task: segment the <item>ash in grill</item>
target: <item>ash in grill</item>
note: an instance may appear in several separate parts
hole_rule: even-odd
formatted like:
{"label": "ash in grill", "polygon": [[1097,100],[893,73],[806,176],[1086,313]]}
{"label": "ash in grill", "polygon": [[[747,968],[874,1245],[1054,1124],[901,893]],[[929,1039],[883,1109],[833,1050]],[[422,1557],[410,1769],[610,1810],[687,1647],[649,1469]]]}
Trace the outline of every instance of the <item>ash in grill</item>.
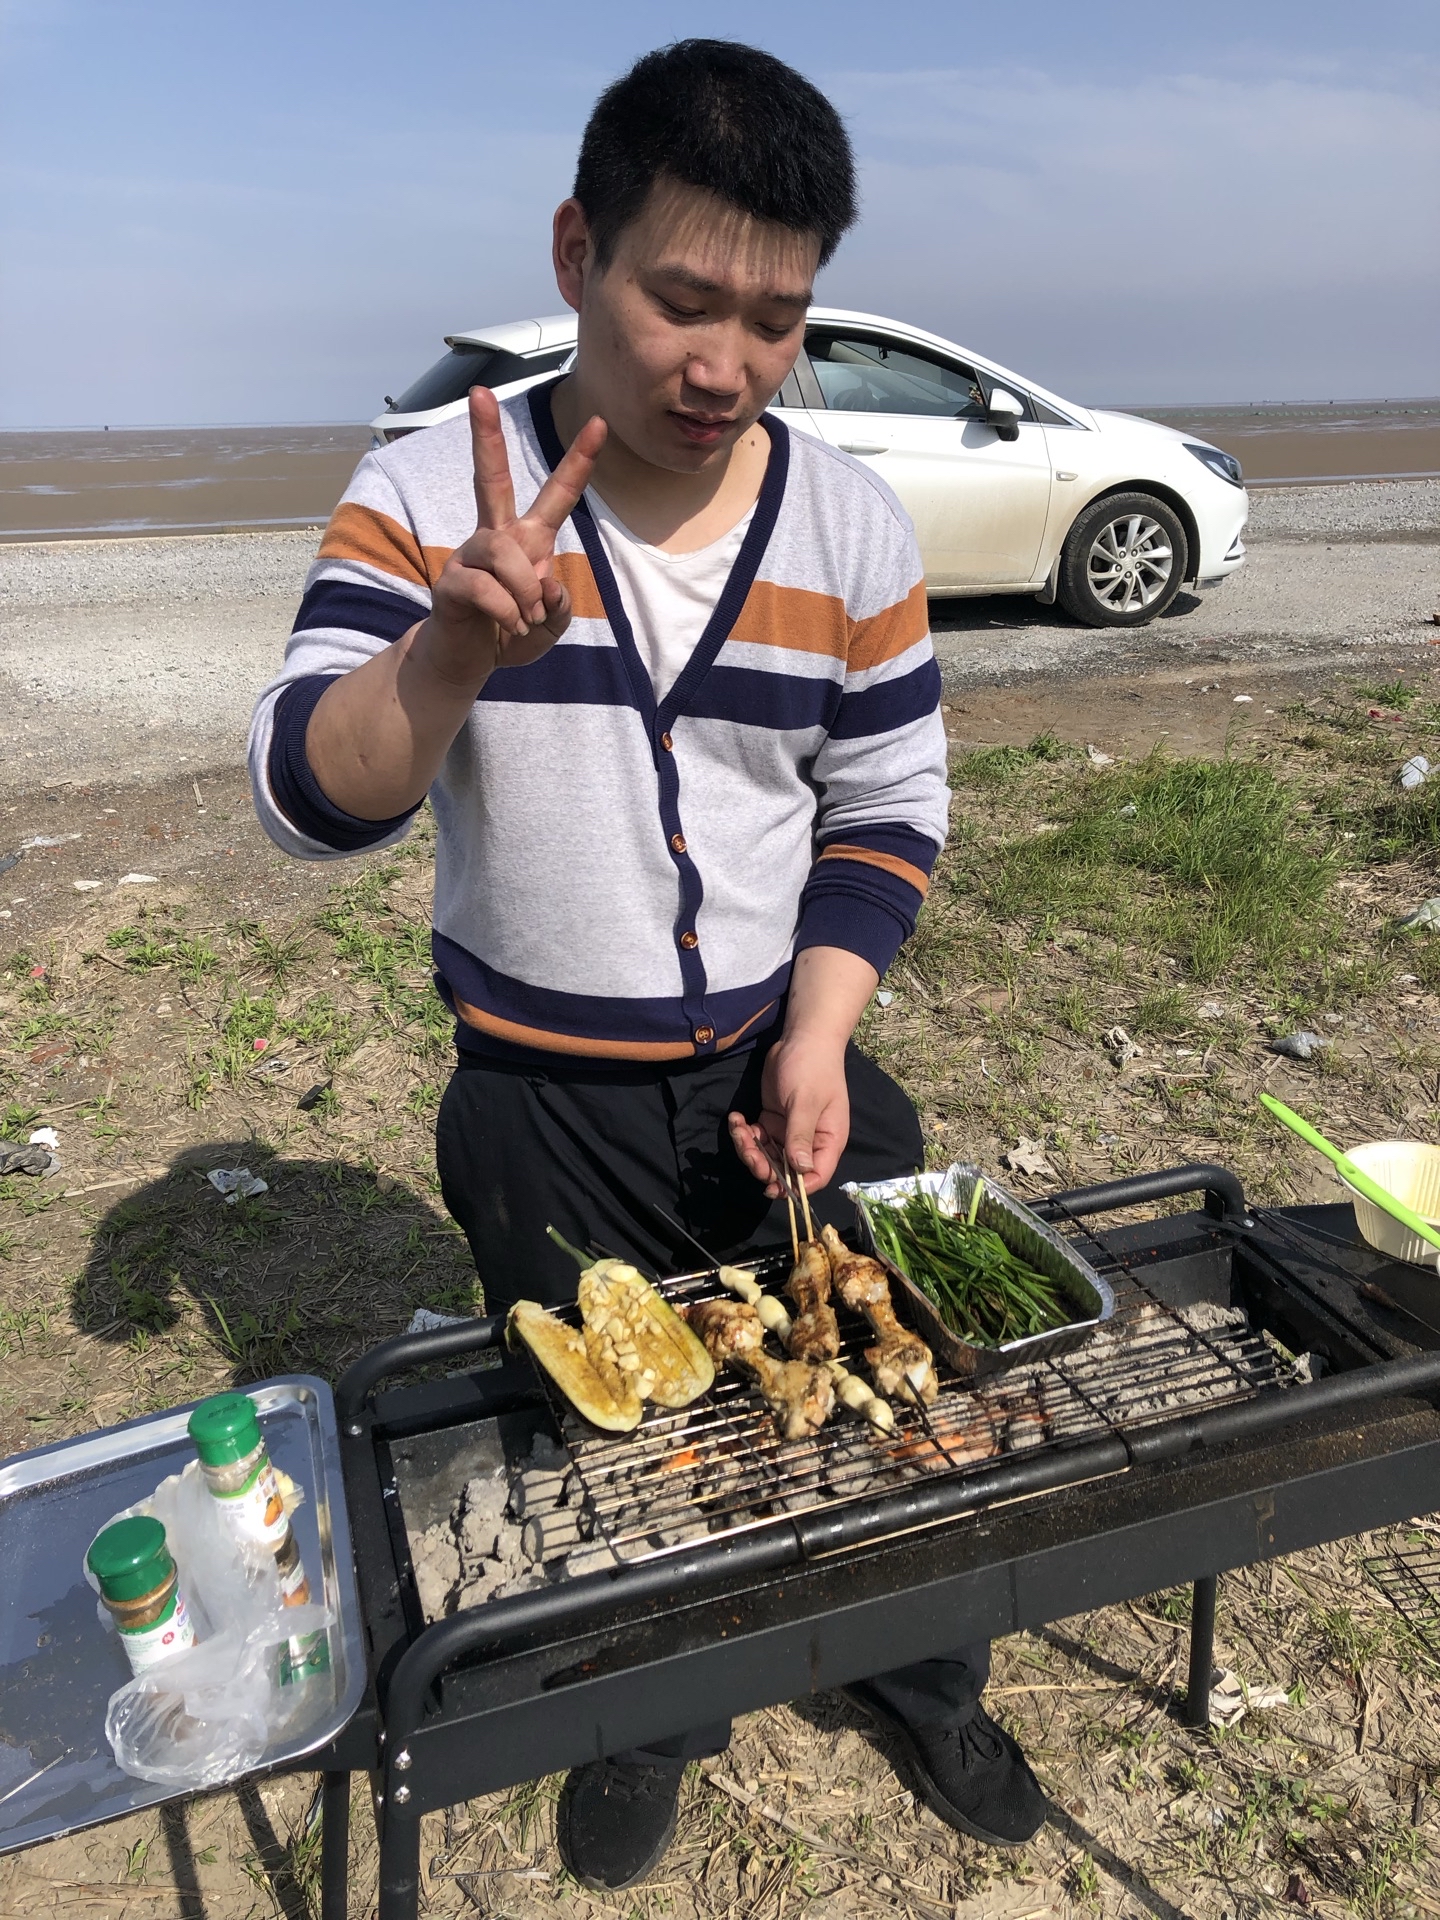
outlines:
{"label": "ash in grill", "polygon": [[500,1461],[469,1477],[446,1517],[408,1536],[417,1595],[426,1620],[433,1620],[495,1599],[541,1588],[551,1581],[614,1567],[616,1558],[604,1540],[595,1538],[594,1522],[583,1503],[577,1474],[566,1451],[546,1434],[535,1434],[528,1451],[511,1467]]}
{"label": "ash in grill", "polygon": [[[924,1475],[962,1476],[1013,1452],[1059,1447],[1287,1384],[1273,1349],[1238,1310],[1206,1303],[1171,1309],[1128,1273],[1111,1271],[1117,1306],[1114,1318],[1081,1349],[970,1388],[948,1378],[929,1413],[897,1404],[895,1433],[879,1436],[864,1421],[840,1414],[816,1435],[785,1442],[751,1384],[726,1371],[700,1403],[677,1413],[651,1408],[639,1429],[623,1437],[597,1434],[553,1391],[550,1397],[583,1494],[582,1515],[621,1563],[637,1564],[688,1545],[880,1494]],[[665,1281],[663,1291],[677,1307],[718,1296],[713,1273]],[[841,1310],[842,1360],[859,1373],[870,1330]],[[758,1279],[777,1292],[787,1269],[783,1259],[752,1263]]]}

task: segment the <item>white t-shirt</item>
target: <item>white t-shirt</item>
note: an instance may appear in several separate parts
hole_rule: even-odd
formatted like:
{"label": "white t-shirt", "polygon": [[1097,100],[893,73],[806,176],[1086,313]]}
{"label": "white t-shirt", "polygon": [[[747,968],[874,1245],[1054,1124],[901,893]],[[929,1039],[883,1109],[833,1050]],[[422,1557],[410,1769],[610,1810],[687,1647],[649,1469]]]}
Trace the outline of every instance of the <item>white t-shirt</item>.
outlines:
{"label": "white t-shirt", "polygon": [[613,571],[639,654],[649,670],[657,701],[663,700],[685,667],[708,622],[736,560],[754,513],[753,506],[734,527],[712,544],[690,552],[672,554],[639,539],[590,488],[586,496]]}

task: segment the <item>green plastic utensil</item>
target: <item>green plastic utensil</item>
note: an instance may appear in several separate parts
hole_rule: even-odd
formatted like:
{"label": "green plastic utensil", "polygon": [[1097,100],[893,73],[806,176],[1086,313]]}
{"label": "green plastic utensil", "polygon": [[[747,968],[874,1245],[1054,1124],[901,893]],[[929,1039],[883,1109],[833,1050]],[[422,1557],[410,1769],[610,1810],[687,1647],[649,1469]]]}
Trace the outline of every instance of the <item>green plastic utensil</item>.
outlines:
{"label": "green plastic utensil", "polygon": [[1393,1196],[1293,1110],[1270,1094],[1262,1092],[1259,1096],[1262,1105],[1293,1132],[1331,1161],[1346,1181],[1372,1203],[1433,1247],[1440,1251],[1440,1234],[1424,1219]]}

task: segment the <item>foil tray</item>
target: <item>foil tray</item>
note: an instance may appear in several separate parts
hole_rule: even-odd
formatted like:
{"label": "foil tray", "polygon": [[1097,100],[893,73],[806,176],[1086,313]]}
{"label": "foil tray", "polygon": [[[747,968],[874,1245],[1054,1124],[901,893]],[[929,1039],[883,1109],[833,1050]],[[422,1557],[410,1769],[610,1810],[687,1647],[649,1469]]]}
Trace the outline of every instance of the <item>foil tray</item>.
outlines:
{"label": "foil tray", "polygon": [[[903,1318],[925,1337],[935,1354],[963,1379],[982,1379],[1003,1371],[1048,1360],[1083,1345],[1114,1312],[1114,1296],[1107,1282],[1051,1227],[974,1165],[956,1164],[944,1170],[868,1183],[847,1183],[842,1189],[854,1202],[863,1248],[877,1258],[903,1294]],[[976,1219],[994,1230],[1018,1257],[1055,1282],[1076,1307],[1075,1319],[1064,1326],[992,1347],[968,1343],[948,1328],[927,1296],[876,1246],[867,1206],[869,1200],[894,1201],[920,1190],[933,1194],[943,1212],[967,1215],[977,1181],[985,1186]]]}
{"label": "foil tray", "polygon": [[[0,1785],[0,1855],[184,1795],[183,1791],[134,1778],[117,1767],[103,1730],[109,1696],[132,1676],[124,1649],[97,1617],[97,1599],[82,1573],[82,1559],[97,1530],[114,1514],[140,1500],[193,1457],[185,1406],[0,1461]],[[366,1679],[366,1662],[330,1387],[315,1376],[288,1376],[249,1387],[272,1458],[306,1493],[292,1520],[305,1565],[337,1619],[330,1631],[331,1685],[316,1686],[315,1713],[266,1751],[255,1772],[295,1761],[332,1740],[360,1706]]]}

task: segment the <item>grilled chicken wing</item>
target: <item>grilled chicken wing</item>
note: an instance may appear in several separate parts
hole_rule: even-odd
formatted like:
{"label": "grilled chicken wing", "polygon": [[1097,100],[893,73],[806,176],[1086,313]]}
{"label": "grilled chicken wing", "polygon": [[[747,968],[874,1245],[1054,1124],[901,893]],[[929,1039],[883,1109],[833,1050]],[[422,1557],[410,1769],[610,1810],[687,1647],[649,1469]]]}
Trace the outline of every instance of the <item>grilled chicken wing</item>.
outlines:
{"label": "grilled chicken wing", "polygon": [[688,1310],[687,1320],[715,1364],[728,1364],[749,1375],[774,1413],[786,1439],[801,1439],[819,1430],[835,1409],[834,1383],[825,1368],[797,1361],[779,1362],[763,1350],[765,1329],[753,1305],[734,1300],[715,1300],[697,1304]]}
{"label": "grilled chicken wing", "polygon": [[831,1266],[824,1247],[817,1241],[812,1240],[801,1244],[798,1258],[788,1280],[786,1291],[799,1309],[786,1343],[793,1359],[817,1364],[838,1357],[840,1346],[838,1326],[834,1310],[829,1304],[831,1289]]}
{"label": "grilled chicken wing", "polygon": [[876,1260],[847,1249],[832,1225],[822,1228],[822,1242],[840,1298],[849,1309],[866,1317],[877,1337],[877,1344],[864,1352],[879,1390],[888,1396],[905,1400],[917,1399],[927,1405],[934,1403],[939,1390],[931,1351],[924,1341],[901,1325],[894,1314],[888,1277]]}

